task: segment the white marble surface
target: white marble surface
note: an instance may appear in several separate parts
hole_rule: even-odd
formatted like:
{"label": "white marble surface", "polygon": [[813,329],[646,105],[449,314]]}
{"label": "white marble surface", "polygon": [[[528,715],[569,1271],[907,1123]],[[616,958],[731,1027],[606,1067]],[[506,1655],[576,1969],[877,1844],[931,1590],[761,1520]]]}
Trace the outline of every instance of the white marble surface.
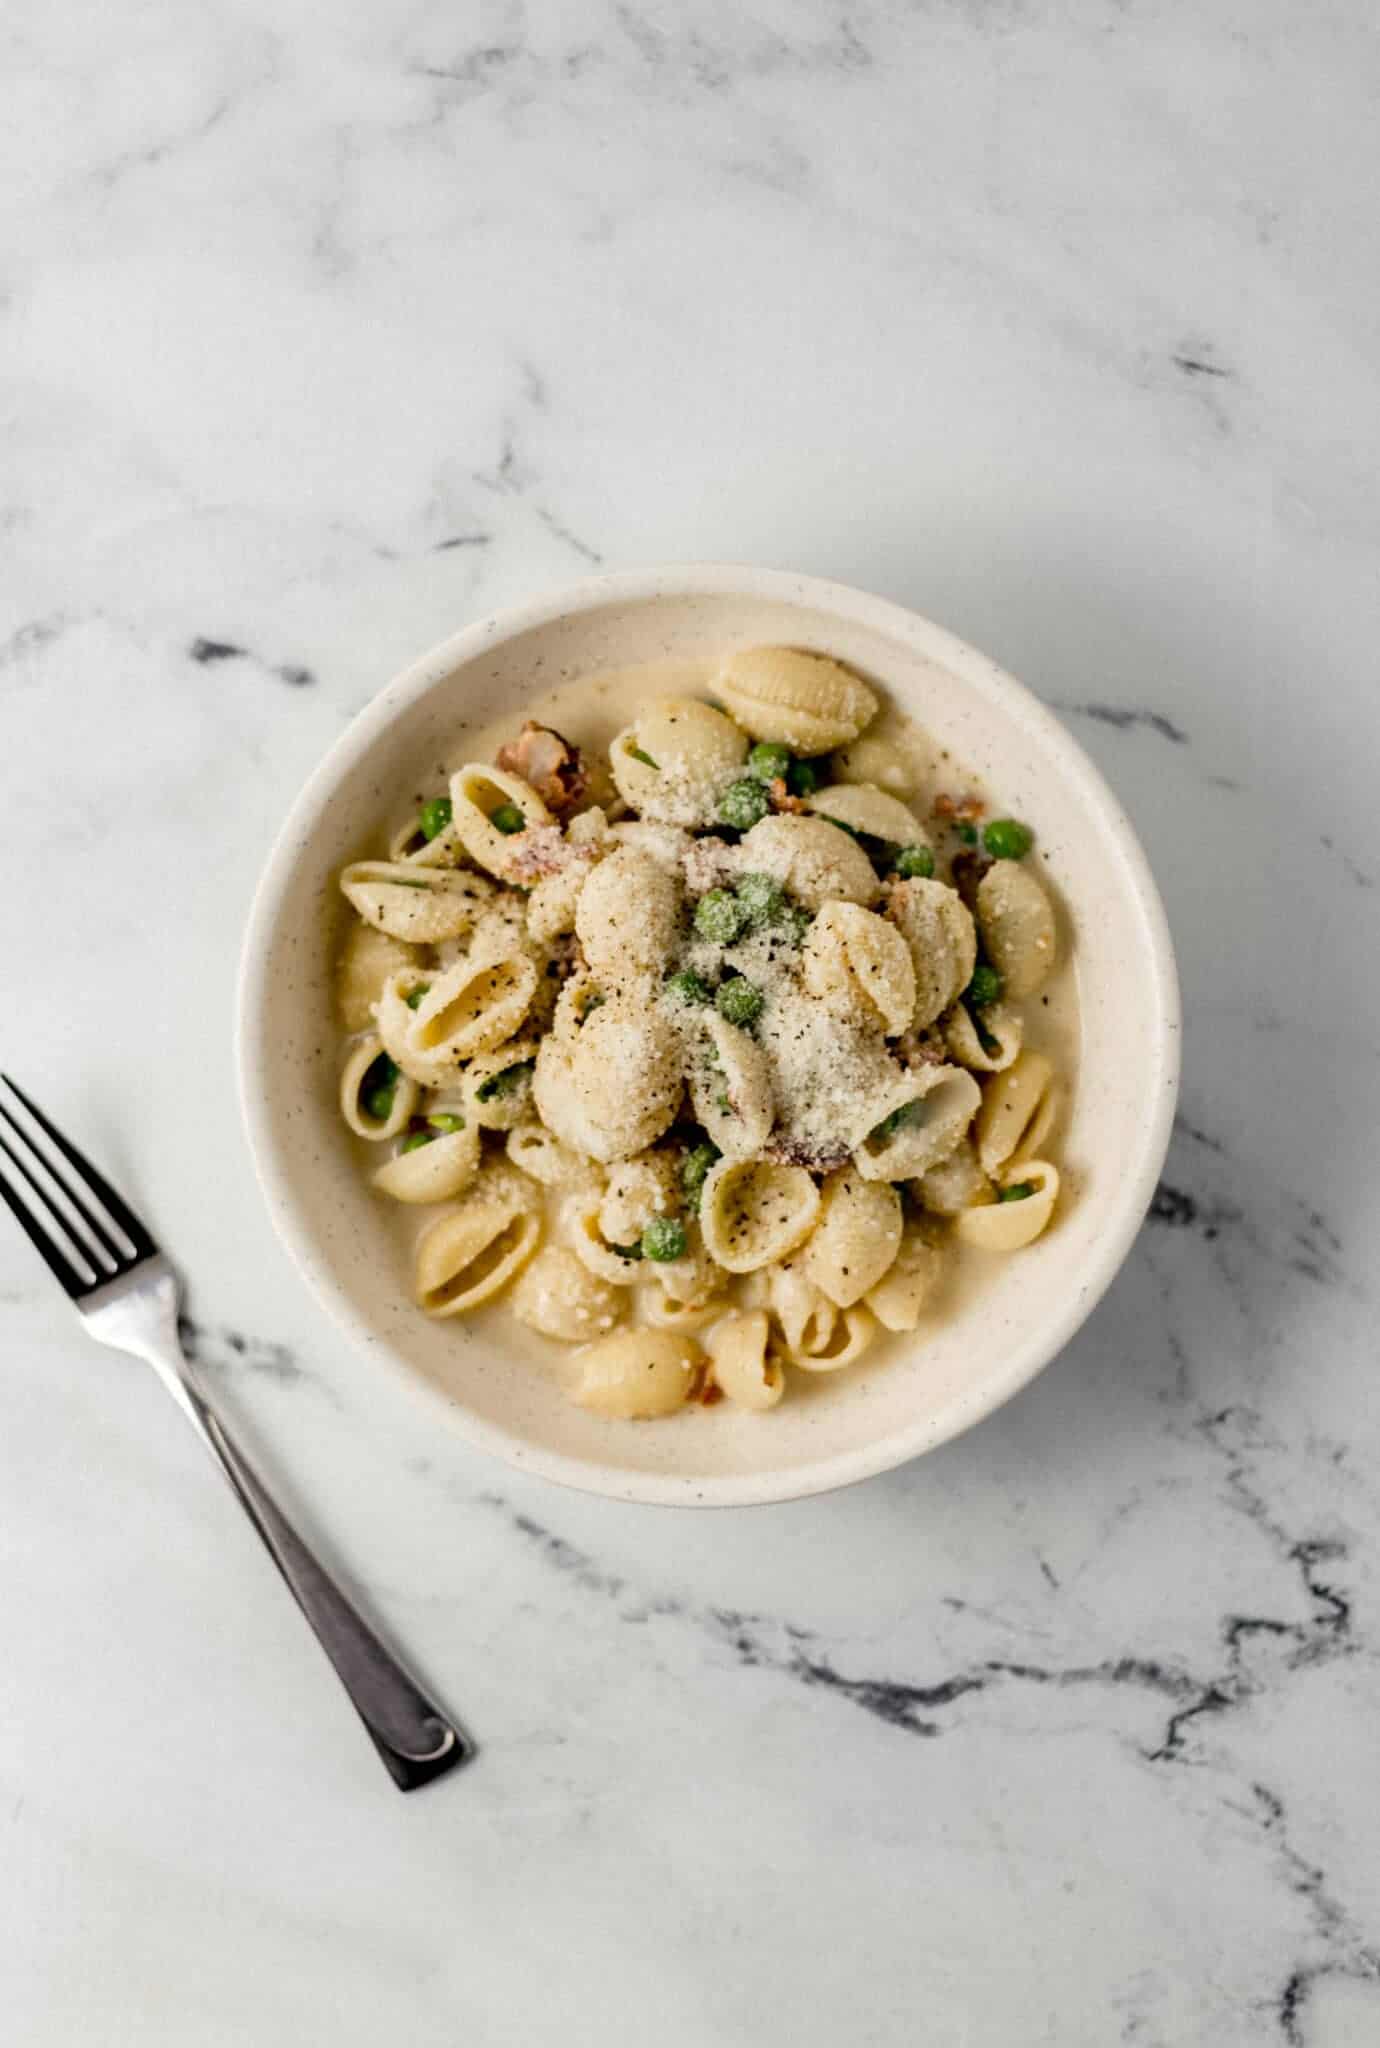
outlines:
{"label": "white marble surface", "polygon": [[[1380,2041],[1375,1125],[1377,1030],[1375,174],[1380,54],[1369,0],[881,5],[426,6],[13,1],[2,25],[0,836],[5,1060],[138,1192],[186,1269],[198,1355],[316,1536],[478,1734],[476,1767],[407,1802],[390,1788],[249,1534],[149,1374],[86,1346],[17,1234],[1,1229],[0,1970],[6,2039],[21,2044],[661,2043],[1313,2047]],[[849,1495],[706,1518],[619,1508],[522,1482],[433,1433],[407,1393],[343,1351],[269,1238],[236,1120],[228,1033],[238,931],[271,831],[320,750],[395,667],[468,618],[590,567],[707,556],[800,566],[908,600],[1005,660],[1065,712],[1127,800],[1163,884],[1180,952],[1189,1021],[1183,1119],[1156,1211],[1119,1282],[1072,1348],[1024,1397],[965,1441]]]}

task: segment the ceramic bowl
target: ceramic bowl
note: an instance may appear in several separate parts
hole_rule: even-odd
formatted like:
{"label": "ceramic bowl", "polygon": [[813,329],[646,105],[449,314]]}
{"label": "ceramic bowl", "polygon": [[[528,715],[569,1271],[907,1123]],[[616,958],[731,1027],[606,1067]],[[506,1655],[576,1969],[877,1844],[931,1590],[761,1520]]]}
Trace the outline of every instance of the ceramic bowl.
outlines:
{"label": "ceramic bowl", "polygon": [[[438,1423],[528,1472],[623,1500],[684,1506],[780,1501],[848,1484],[900,1464],[969,1428],[1022,1388],[1069,1340],[1110,1284],[1142,1223],[1166,1150],[1177,1090],[1180,1022],[1175,965],[1162,905],[1137,840],[1111,791],[1075,741],[1027,689],[949,633],[906,609],[853,589],[786,573],[711,564],[601,576],[465,628],[393,679],[336,742],[303,789],[272,852],[254,902],[241,967],[239,1057],[244,1113],[258,1174],[278,1233],[320,1300],[355,1341],[411,1383]],[[331,973],[339,934],[334,876],[396,809],[398,792],[429,785],[461,716],[521,720],[527,695],[602,668],[756,642],[786,642],[828,652],[869,675],[1034,829],[1060,894],[1077,973],[1083,1043],[1061,1158],[1069,1194],[1052,1228],[1030,1249],[999,1259],[962,1309],[837,1375],[793,1376],[790,1398],[763,1417],[720,1405],[645,1424],[604,1421],[569,1404],[552,1380],[490,1333],[422,1317],[336,1110],[338,1060]]]}

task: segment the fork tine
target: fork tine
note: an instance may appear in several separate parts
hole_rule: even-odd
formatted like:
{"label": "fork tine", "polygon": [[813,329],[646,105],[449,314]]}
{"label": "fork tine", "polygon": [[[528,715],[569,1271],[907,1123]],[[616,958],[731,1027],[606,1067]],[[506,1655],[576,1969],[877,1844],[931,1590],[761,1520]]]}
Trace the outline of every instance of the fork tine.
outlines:
{"label": "fork tine", "polygon": [[[20,1101],[92,1192],[100,1200],[133,1245],[135,1258],[140,1259],[154,1255],[158,1249],[147,1228],[93,1165],[54,1125],[7,1075],[0,1073],[0,1079]],[[54,1172],[54,1176],[104,1243],[108,1243],[99,1226],[61,1178]],[[109,1247],[122,1265],[127,1256],[114,1247]],[[18,1130],[13,1118],[0,1107],[0,1113]],[[26,1140],[37,1156],[42,1157],[30,1138]],[[45,1159],[44,1165],[53,1171]]]}
{"label": "fork tine", "polygon": [[[101,1283],[88,1281],[78,1273],[4,1176],[0,1172],[0,1195],[38,1252],[69,1296],[77,1300]],[[23,1171],[22,1166],[1,1138],[0,1149]]]}
{"label": "fork tine", "polygon": [[[118,1265],[127,1261],[128,1255],[113,1240],[108,1231],[9,1111],[0,1102],[0,1118],[40,1164],[65,1195],[109,1259]],[[85,1252],[79,1233],[74,1232],[70,1222],[49,1198],[44,1188],[33,1176],[19,1156],[9,1145],[5,1145],[6,1152],[55,1219]]]}
{"label": "fork tine", "polygon": [[[63,1213],[23,1158],[0,1134],[0,1151],[27,1184],[32,1193],[48,1212],[70,1245],[100,1279],[115,1277],[104,1266],[100,1257],[84,1242],[80,1232]],[[39,1217],[35,1216],[35,1221],[46,1230]],[[120,1261],[115,1261],[117,1272]]]}

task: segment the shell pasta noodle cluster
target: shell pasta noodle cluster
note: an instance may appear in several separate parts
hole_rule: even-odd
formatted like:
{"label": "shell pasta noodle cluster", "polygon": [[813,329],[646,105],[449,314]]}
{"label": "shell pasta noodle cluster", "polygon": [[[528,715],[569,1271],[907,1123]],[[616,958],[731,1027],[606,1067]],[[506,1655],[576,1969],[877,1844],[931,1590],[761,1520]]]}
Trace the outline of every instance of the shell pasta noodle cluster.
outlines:
{"label": "shell pasta noodle cluster", "polygon": [[352,917],[338,962],[342,1115],[382,1204],[408,1223],[417,1310],[437,1320],[497,1312],[535,1333],[571,1399],[604,1418],[646,1419],[721,1400],[759,1414],[871,1354],[892,1334],[915,1333],[999,1254],[1019,1253],[1048,1229],[1061,1201],[1055,1146],[1071,1079],[1070,980],[1051,893],[1033,837],[862,677],[821,653],[773,646],[566,685],[544,702],[549,718],[471,745],[338,879]]}

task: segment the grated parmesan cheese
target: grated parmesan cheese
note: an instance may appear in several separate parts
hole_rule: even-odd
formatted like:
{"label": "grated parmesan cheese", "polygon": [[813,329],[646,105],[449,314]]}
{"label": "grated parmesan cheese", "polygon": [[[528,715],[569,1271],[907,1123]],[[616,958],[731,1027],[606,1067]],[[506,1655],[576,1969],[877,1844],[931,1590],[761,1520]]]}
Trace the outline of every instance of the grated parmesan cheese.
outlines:
{"label": "grated parmesan cheese", "polygon": [[887,1052],[881,1033],[839,1015],[798,988],[787,999],[766,1004],[757,1034],[771,1071],[777,1115],[775,1139],[791,1156],[837,1160],[858,1146],[875,1122],[877,1102],[904,1072]]}

